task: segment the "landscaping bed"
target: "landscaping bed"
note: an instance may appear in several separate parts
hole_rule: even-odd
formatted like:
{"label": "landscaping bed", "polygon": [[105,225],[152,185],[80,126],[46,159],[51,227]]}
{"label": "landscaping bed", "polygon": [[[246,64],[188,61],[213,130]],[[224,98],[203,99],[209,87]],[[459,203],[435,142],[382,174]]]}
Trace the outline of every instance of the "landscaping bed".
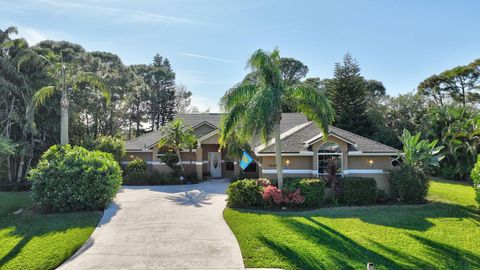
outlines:
{"label": "landscaping bed", "polygon": [[76,252],[84,243],[93,231],[101,218],[102,211],[78,212],[55,214],[41,214],[31,210],[32,204],[29,192],[0,192],[0,269],[54,269]]}
{"label": "landscaping bed", "polygon": [[480,236],[480,214],[474,199],[474,192],[471,186],[453,182],[441,181],[431,181],[427,204],[413,205],[394,205],[359,207],[334,207],[302,212],[270,212],[263,210],[238,210],[227,208],[224,213],[225,219],[235,235],[240,245],[246,267],[276,267],[286,269],[364,269],[367,262],[374,262],[377,269],[480,269],[480,246],[476,243]]}

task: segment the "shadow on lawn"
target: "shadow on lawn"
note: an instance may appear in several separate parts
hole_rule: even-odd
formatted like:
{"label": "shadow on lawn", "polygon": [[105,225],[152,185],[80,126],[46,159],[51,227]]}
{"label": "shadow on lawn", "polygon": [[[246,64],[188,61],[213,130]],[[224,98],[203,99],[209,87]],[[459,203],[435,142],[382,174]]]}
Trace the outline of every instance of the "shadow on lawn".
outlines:
{"label": "shadow on lawn", "polygon": [[340,208],[328,209],[328,211],[315,213],[308,216],[320,216],[330,218],[357,218],[367,223],[410,230],[421,231],[425,231],[435,225],[428,219],[443,218],[447,218],[468,219],[480,226],[480,211],[473,207],[459,205],[440,202],[433,202],[428,204],[412,205],[378,206],[368,207]]}
{"label": "shadow on lawn", "polygon": [[415,205],[388,205],[372,206],[350,207],[340,207],[322,208],[317,210],[302,212],[280,212],[249,210],[241,209],[237,211],[249,213],[254,212],[259,215],[279,215],[285,217],[315,217],[315,216],[335,219],[336,218],[357,218],[364,222],[372,224],[410,230],[421,231],[425,231],[435,225],[427,219],[442,218],[446,218],[469,219],[480,227],[480,211],[472,206],[464,206],[440,202],[431,202],[431,203]]}
{"label": "shadow on lawn", "polygon": [[306,217],[309,222],[304,223],[294,219],[287,219],[284,221],[286,226],[309,241],[317,247],[324,250],[322,253],[324,257],[314,257],[307,249],[303,252],[299,252],[298,247],[290,245],[262,235],[259,240],[280,256],[299,269],[361,269],[365,266],[367,262],[374,262],[379,269],[436,269],[441,265],[443,269],[476,269],[480,268],[480,257],[468,251],[460,250],[448,245],[433,241],[417,235],[411,234],[408,235],[417,241],[427,249],[428,257],[435,259],[435,264],[410,254],[392,249],[376,242],[370,241],[382,254],[367,248],[357,243],[343,234],[323,224],[312,218]]}
{"label": "shadow on lawn", "polygon": [[[21,238],[0,260],[0,269],[11,260],[16,257],[29,242],[34,238],[56,233],[65,232],[68,230],[94,226],[97,224],[100,213],[100,211],[96,217],[90,212],[51,214],[41,214],[28,210],[17,216],[2,217],[0,220],[0,230],[8,230],[10,227],[14,229],[6,235],[8,236]],[[65,256],[66,259],[75,252],[83,243],[78,243],[80,245],[71,250],[60,250],[59,256]],[[38,267],[42,268],[47,266],[38,265]],[[51,265],[50,268],[58,266],[59,265]],[[65,254],[69,252],[72,254]]]}

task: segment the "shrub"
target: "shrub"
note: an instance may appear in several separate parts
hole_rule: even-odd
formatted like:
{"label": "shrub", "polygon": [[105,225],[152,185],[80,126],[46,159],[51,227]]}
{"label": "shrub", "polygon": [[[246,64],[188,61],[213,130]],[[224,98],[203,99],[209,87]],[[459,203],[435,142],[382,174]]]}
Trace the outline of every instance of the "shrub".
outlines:
{"label": "shrub", "polygon": [[304,198],[304,202],[299,206],[302,207],[308,208],[311,207],[318,207],[323,204],[325,191],[326,183],[323,179],[315,179],[289,178],[288,181],[285,181],[284,190],[288,191],[292,191],[300,189],[301,193]]}
{"label": "shrub", "polygon": [[390,179],[392,191],[393,195],[398,198],[400,202],[416,203],[424,201],[428,191],[429,184],[428,177],[424,174],[422,170],[416,169],[413,165],[402,163],[401,165],[389,170],[390,174]]}
{"label": "shrub", "polygon": [[476,198],[477,203],[479,203],[480,205],[480,154],[477,158],[477,161],[471,173],[471,178],[473,182],[474,188],[476,195],[475,200]]}
{"label": "shrub", "polygon": [[227,201],[227,205],[230,207],[246,208],[253,207],[258,207],[263,206],[263,201],[262,194],[263,188],[262,184],[258,181],[251,179],[244,179],[231,183],[227,189],[227,194],[228,196]]}
{"label": "shrub", "polygon": [[103,209],[110,203],[116,194],[120,186],[122,179],[122,173],[118,164],[113,158],[111,154],[98,151],[91,152],[80,146],[58,146],[53,146],[42,155],[41,159],[36,168],[30,170],[28,178],[32,183],[32,196],[34,204],[42,210],[58,212],[98,210]]}
{"label": "shrub", "polygon": [[102,136],[94,140],[90,137],[88,137],[82,142],[82,146],[91,151],[96,150],[112,154],[114,158],[117,162],[120,162],[122,158],[126,155],[125,141],[121,139],[110,136]]}
{"label": "shrub", "polygon": [[179,176],[165,173],[158,172],[156,169],[151,172],[138,172],[132,173],[125,175],[123,182],[124,185],[175,185],[182,184],[180,180]]}
{"label": "shrub", "polygon": [[145,174],[147,169],[147,165],[146,161],[138,158],[136,158],[128,163],[124,170],[124,175],[126,176],[132,174]]}
{"label": "shrub", "polygon": [[181,171],[181,167],[178,165],[179,159],[177,155],[175,154],[169,153],[160,157],[160,160],[173,170],[173,174],[176,175],[180,175]]}
{"label": "shrub", "polygon": [[112,154],[116,161],[120,162],[122,158],[126,155],[126,152],[125,141],[121,139],[109,136],[102,136],[98,138],[97,138],[95,142],[95,150],[97,150],[108,153]]}
{"label": "shrub", "polygon": [[340,179],[341,194],[340,197],[340,202],[347,205],[363,205],[374,204],[376,201],[376,192],[377,188],[376,186],[376,182],[373,178],[357,177],[344,177]]}

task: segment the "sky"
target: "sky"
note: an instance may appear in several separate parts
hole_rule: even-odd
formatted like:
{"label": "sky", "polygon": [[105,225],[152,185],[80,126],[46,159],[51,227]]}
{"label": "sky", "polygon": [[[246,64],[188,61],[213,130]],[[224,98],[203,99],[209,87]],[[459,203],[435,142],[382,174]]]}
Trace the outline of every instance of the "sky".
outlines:
{"label": "sky", "polygon": [[19,34],[31,44],[47,39],[56,40],[66,40],[82,45],[87,51],[107,51],[119,55],[125,64],[150,64],[156,52],[169,59],[176,74],[177,83],[182,83],[193,93],[192,103],[200,109],[218,113],[218,101],[225,91],[241,80],[248,71],[246,64],[248,57],[257,49],[272,50],[278,46],[282,57],[294,57],[310,67],[307,77],[329,78],[333,76],[334,63],[342,61],[344,54],[349,52],[358,60],[365,78],[383,81],[389,95],[412,92],[423,79],[458,65],[465,65],[480,57],[480,1],[400,0],[303,1],[271,0],[203,0],[132,1],[116,0],[75,0],[71,1],[51,0],[0,0],[0,29],[13,25],[18,27]]}

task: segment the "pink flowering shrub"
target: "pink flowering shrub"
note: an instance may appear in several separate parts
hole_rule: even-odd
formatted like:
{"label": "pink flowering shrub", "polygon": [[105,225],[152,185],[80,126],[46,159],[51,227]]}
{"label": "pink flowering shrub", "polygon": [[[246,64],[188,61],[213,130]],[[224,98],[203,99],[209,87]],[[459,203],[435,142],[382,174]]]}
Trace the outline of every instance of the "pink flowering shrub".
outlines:
{"label": "pink flowering shrub", "polygon": [[270,185],[271,183],[269,179],[264,178],[260,178],[256,180],[257,184],[261,186],[266,187]]}
{"label": "pink flowering shrub", "polygon": [[264,186],[263,191],[263,199],[266,201],[267,205],[274,206],[272,205],[279,206],[282,204],[294,204],[296,205],[301,204],[305,201],[305,197],[301,195],[301,191],[302,190],[298,189],[293,192],[286,193],[286,192],[279,189],[276,186],[270,185]]}

